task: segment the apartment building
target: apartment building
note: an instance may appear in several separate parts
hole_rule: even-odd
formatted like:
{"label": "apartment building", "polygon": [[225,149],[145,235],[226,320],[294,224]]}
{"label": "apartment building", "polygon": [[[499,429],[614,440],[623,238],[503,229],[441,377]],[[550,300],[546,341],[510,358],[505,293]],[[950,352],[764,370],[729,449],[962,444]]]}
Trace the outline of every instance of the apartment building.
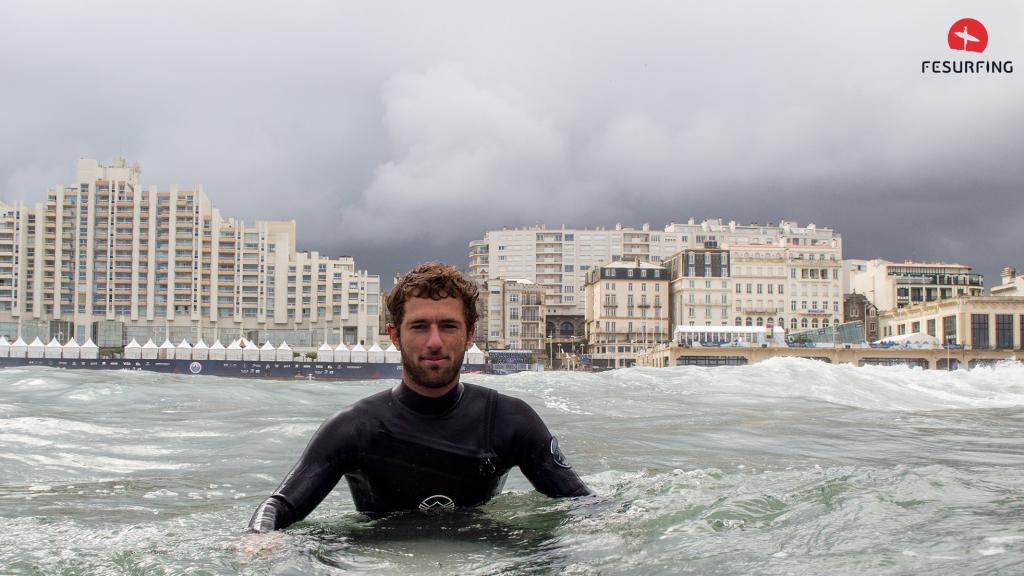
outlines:
{"label": "apartment building", "polygon": [[486,281],[484,295],[487,313],[486,320],[479,322],[477,326],[486,328],[486,337],[485,344],[487,349],[529,350],[540,351],[545,347],[545,323],[544,289],[539,285],[527,279],[493,279]]}
{"label": "apartment building", "polygon": [[590,269],[585,287],[586,322],[586,335],[593,364],[597,367],[613,367],[632,366],[639,351],[671,338],[668,301],[669,285],[668,270],[663,266],[637,261],[622,261]]}
{"label": "apartment building", "polygon": [[87,336],[93,321],[119,320],[140,336],[159,328],[174,340],[179,335],[191,341],[225,331],[263,341],[324,340],[371,344],[378,334],[379,278],[357,269],[351,257],[332,258],[315,252],[297,252],[295,221],[258,221],[250,225],[221,215],[200,187],[185,189],[173,185],[163,191],[140,185],[141,168],[116,157],[108,167],[93,160],[79,160],[76,184],[50,189],[46,203],[13,206],[0,203],[0,324],[53,320],[71,321],[79,338]]}
{"label": "apartment building", "polygon": [[637,261],[657,263],[680,249],[678,234],[667,235],[645,224],[639,229],[617,225],[612,228],[570,228],[550,229],[542,225],[532,227],[486,231],[483,239],[472,241],[469,246],[470,275],[481,284],[489,279],[504,278],[520,278],[532,281],[543,287],[545,312],[549,315],[584,316],[583,293],[588,271],[602,265],[620,261]]}
{"label": "apartment building", "polygon": [[[741,224],[716,218],[697,222],[691,218],[685,223],[671,223],[660,230],[652,230],[648,224],[638,229],[626,227],[549,229],[544,226],[487,231],[483,239],[470,242],[470,275],[482,283],[490,278],[517,277],[532,280],[544,288],[546,313],[550,317],[590,314],[590,308],[579,298],[591,270],[614,262],[637,261],[668,266],[672,282],[671,299],[665,302],[673,323],[685,325],[777,325],[792,329],[808,329],[836,325],[842,317],[842,236],[830,229],[783,220],[776,224]],[[592,319],[588,316],[583,319],[588,326]]]}
{"label": "apartment building", "polygon": [[881,311],[964,296],[983,296],[984,275],[972,273],[970,267],[958,264],[917,262],[908,261],[900,263],[879,259],[864,261],[852,261],[848,265],[850,291],[863,294]]}
{"label": "apartment building", "polygon": [[745,326],[780,326],[792,330],[826,327],[839,323],[842,316],[841,270],[842,254],[841,236],[830,229],[783,220],[776,225],[724,223],[720,218],[699,223],[672,224],[664,229],[668,238],[688,246],[666,259],[670,277],[671,317],[673,325],[708,326],[728,325]]}

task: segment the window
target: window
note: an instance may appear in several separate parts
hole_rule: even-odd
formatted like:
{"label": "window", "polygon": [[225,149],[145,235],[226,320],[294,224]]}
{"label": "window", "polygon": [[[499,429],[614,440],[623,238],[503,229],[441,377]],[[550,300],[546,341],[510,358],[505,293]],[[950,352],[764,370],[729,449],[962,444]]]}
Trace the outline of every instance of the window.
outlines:
{"label": "window", "polygon": [[1012,349],[1013,345],[1013,314],[996,314],[996,349]]}
{"label": "window", "polygon": [[989,316],[986,314],[971,314],[971,340],[972,348],[977,349],[984,349],[990,347],[989,336]]}
{"label": "window", "polygon": [[949,344],[955,343],[957,334],[956,321],[956,316],[947,316],[942,318],[943,334],[944,343]]}

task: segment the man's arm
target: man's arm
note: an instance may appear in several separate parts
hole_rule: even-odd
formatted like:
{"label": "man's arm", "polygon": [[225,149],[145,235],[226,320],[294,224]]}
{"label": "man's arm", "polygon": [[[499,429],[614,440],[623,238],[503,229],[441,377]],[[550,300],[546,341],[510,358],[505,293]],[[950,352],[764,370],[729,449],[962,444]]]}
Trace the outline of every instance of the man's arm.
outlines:
{"label": "man's arm", "polygon": [[283,528],[303,519],[318,506],[323,499],[331,492],[344,473],[352,469],[356,448],[355,425],[351,410],[345,410],[328,419],[315,433],[299,460],[272,495],[257,508],[249,523],[249,530],[255,532],[267,532]]}
{"label": "man's arm", "polygon": [[559,448],[557,439],[552,435],[538,414],[522,400],[509,398],[511,410],[507,412],[503,410],[498,412],[499,418],[495,424],[499,430],[506,427],[514,431],[512,440],[514,444],[515,461],[525,476],[538,491],[550,497],[571,497],[593,495],[594,493],[577,475]]}

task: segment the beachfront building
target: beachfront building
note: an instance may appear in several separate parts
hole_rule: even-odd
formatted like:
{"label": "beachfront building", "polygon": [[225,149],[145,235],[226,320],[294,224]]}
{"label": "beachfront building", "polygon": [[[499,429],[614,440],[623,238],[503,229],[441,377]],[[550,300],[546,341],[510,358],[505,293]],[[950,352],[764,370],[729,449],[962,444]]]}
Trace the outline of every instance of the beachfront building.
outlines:
{"label": "beachfront building", "polygon": [[778,326],[791,330],[814,329],[837,325],[842,317],[841,269],[842,255],[841,236],[830,229],[809,225],[803,228],[794,222],[784,220],[775,225],[724,223],[720,220],[706,220],[700,224],[670,225],[664,230],[689,245],[665,260],[671,280],[671,315],[673,326]]}
{"label": "beachfront building", "polygon": [[635,261],[609,263],[589,270],[585,286],[586,334],[593,365],[597,367],[618,367],[634,365],[637,353],[671,338],[668,298],[669,288],[668,270],[663,266]]}
{"label": "beachfront building", "polygon": [[543,352],[545,345],[545,324],[544,289],[529,279],[488,279],[482,294],[487,312],[486,320],[478,323],[478,331],[484,330],[486,338],[484,344],[488,350],[528,350],[536,352]]}
{"label": "beachfront building", "polygon": [[959,345],[968,349],[983,350],[989,349],[1002,350],[1024,349],[1024,296],[961,296],[893,308],[880,312],[879,320],[883,338],[921,333],[937,338],[941,343]]}
{"label": "beachfront building", "polygon": [[[658,231],[645,224],[638,229],[617,225],[613,228],[571,228],[549,229],[545,226],[487,231],[483,239],[470,242],[470,273],[479,283],[491,278],[513,277],[529,279],[544,287],[547,315],[583,315],[584,307],[580,297],[590,269],[617,261],[640,261],[660,265],[684,249],[694,256],[710,253],[702,268],[695,259],[683,268],[688,272],[692,262],[694,269],[694,323],[735,324],[737,317],[744,325],[781,317],[793,328],[810,328],[814,324],[836,323],[841,316],[842,293],[840,284],[842,253],[841,236],[830,229],[783,220],[776,224],[738,224],[713,218],[697,222],[691,218],[685,223],[671,223]],[[703,274],[707,265],[718,271],[712,259],[716,250],[730,253],[725,259],[729,312],[722,320],[722,280],[708,288]],[[682,293],[684,313],[679,316],[680,324],[689,324],[689,293]]]}
{"label": "beachfront building", "polygon": [[1024,275],[1017,275],[1017,270],[1013,267],[1003,267],[1001,275],[1001,284],[990,289],[991,295],[996,296],[1024,296]]}
{"label": "beachfront building", "polygon": [[638,229],[617,224],[612,228],[566,228],[550,229],[543,225],[530,227],[487,231],[482,239],[470,242],[470,275],[481,284],[490,279],[503,278],[520,278],[530,280],[543,288],[545,312],[550,315],[584,316],[583,292],[588,271],[605,264],[622,261],[658,262],[679,249],[676,235],[666,235],[646,224]]}
{"label": "beachfront building", "polygon": [[358,269],[349,255],[334,258],[314,252],[297,252],[295,221],[260,221],[250,224],[222,216],[201,188],[141,186],[141,168],[116,157],[111,165],[100,165],[96,160],[79,160],[76,183],[51,189],[45,203],[8,205],[0,202],[0,330],[9,336],[20,324],[58,320],[70,322],[79,341],[84,341],[97,321],[112,320],[125,324],[126,341],[166,340],[212,341],[242,336],[261,342],[320,345],[321,341],[372,344],[378,332],[379,278]]}
{"label": "beachfront building", "polygon": [[984,288],[984,275],[972,273],[970,267],[959,264],[916,262],[909,261],[898,263],[880,259],[864,261],[852,261],[847,266],[850,292],[863,294],[881,311],[966,296],[982,296]]}

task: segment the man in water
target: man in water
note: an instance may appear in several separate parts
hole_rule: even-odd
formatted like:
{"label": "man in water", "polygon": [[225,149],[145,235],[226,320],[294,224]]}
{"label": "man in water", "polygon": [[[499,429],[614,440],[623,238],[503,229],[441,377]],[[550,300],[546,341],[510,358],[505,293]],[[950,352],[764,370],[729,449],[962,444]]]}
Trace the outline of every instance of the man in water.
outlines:
{"label": "man in water", "polygon": [[306,517],[345,476],[357,510],[372,516],[400,510],[440,511],[483,504],[499,493],[511,467],[517,466],[537,490],[550,497],[583,496],[593,494],[572,469],[539,416],[525,402],[476,385],[459,382],[464,353],[471,344],[477,317],[478,289],[452,266],[429,262],[416,267],[397,283],[387,304],[393,321],[386,327],[392,342],[401,352],[403,371],[401,384],[363,399],[329,418],[314,435],[300,459],[275,492],[257,508],[249,524],[250,531],[265,532],[283,528]]}

